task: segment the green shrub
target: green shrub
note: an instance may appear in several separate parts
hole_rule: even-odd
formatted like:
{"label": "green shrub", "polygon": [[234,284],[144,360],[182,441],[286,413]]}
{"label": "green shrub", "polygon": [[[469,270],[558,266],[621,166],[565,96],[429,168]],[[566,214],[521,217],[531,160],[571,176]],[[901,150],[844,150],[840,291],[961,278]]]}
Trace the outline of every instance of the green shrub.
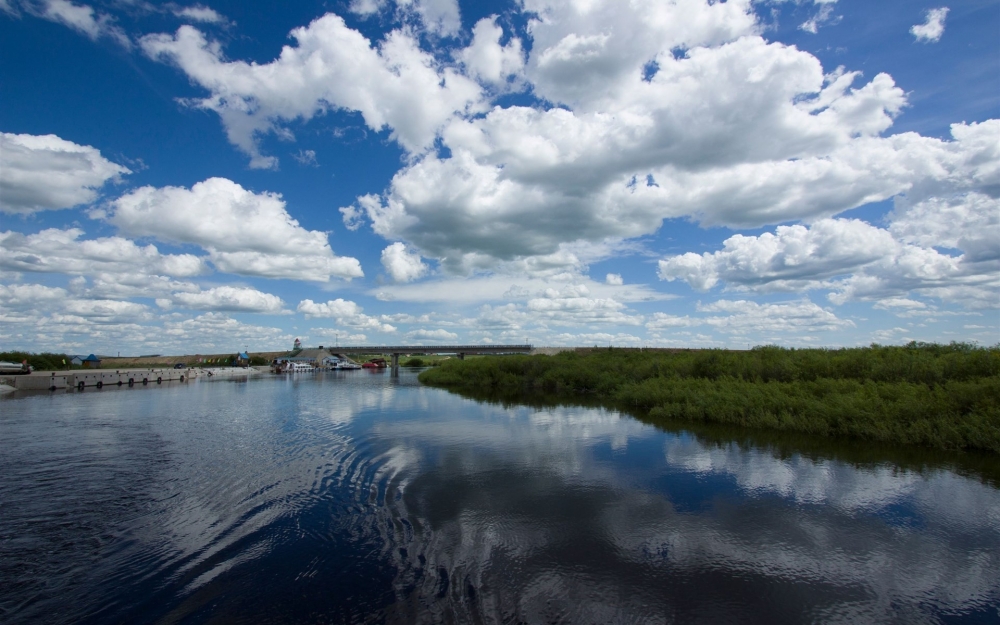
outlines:
{"label": "green shrub", "polygon": [[504,394],[538,390],[563,394],[588,395],[617,406],[645,411],[653,418],[676,419],[937,447],[945,449],[986,449],[1000,454],[1000,346],[983,348],[963,343],[947,345],[912,343],[902,347],[873,346],[838,350],[810,349],[800,350],[766,346],[747,351],[710,350],[669,352],[656,350],[600,349],[588,353],[564,352],[554,356],[520,356],[446,361],[438,368],[421,373],[420,380],[428,384],[459,389],[478,389]]}

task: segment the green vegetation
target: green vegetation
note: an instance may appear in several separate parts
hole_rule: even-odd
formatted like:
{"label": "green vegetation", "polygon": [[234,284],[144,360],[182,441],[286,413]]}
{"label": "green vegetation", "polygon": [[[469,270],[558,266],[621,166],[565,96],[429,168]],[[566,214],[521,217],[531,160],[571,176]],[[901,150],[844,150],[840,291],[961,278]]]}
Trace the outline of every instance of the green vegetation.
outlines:
{"label": "green vegetation", "polygon": [[543,391],[565,397],[588,396],[604,404],[626,409],[653,420],[727,424],[742,427],[927,446],[943,449],[980,449],[1000,453],[1000,346],[985,348],[964,344],[945,345],[913,343],[903,347],[873,346],[866,348],[832,350],[810,349],[798,350],[767,346],[744,352],[720,350],[675,351],[612,349],[566,352],[553,356],[518,356],[446,361],[441,367],[420,373],[421,382],[456,389],[490,391],[508,396],[526,391]]}
{"label": "green vegetation", "polygon": [[436,367],[451,357],[448,356],[426,355],[419,357],[412,357],[405,361],[401,361],[400,365],[406,367]]}
{"label": "green vegetation", "polygon": [[17,363],[21,363],[26,359],[35,371],[47,370],[65,370],[70,368],[69,364],[70,358],[67,354],[47,353],[42,353],[36,354],[25,352],[13,351],[15,352],[0,352],[0,360]]}

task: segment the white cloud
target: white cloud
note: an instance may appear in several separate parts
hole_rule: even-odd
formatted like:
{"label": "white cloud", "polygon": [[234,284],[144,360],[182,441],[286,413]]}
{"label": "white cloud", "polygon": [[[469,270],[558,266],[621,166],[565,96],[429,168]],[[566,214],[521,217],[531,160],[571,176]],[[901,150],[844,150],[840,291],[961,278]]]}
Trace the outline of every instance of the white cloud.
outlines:
{"label": "white cloud", "polygon": [[131,41],[121,28],[114,24],[114,18],[106,14],[95,11],[91,6],[83,4],[76,4],[67,0],[40,0],[33,2],[25,2],[21,5],[31,14],[53,22],[59,23],[85,35],[93,41],[105,36],[127,48],[131,48]]}
{"label": "white cloud", "polygon": [[299,150],[298,152],[292,155],[294,159],[302,165],[317,167],[319,165],[316,156],[316,152],[313,150]]}
{"label": "white cloud", "polygon": [[1000,238],[1000,199],[982,193],[973,192],[949,197],[935,197],[911,204],[907,198],[897,198],[895,209],[889,216],[889,231],[899,240],[925,247],[938,247],[962,250],[965,262],[992,261],[1000,259],[1000,246],[996,245]]}
{"label": "white cloud", "polygon": [[422,261],[419,254],[408,251],[403,243],[396,242],[384,249],[381,256],[381,262],[392,279],[397,282],[409,282],[419,278],[427,273],[428,268]]}
{"label": "white cloud", "polygon": [[839,330],[855,325],[851,321],[838,318],[833,312],[826,310],[807,300],[787,303],[760,303],[744,300],[719,300],[712,303],[698,306],[697,311],[704,313],[721,313],[723,314],[705,317],[704,323],[726,333],[750,334],[764,332],[780,334],[801,331],[814,332]]}
{"label": "white cloud", "polygon": [[139,276],[143,278],[158,275],[181,277],[191,277],[204,273],[206,269],[203,259],[190,254],[168,255],[161,254],[154,245],[138,246],[133,241],[119,237],[108,237],[80,241],[83,231],[76,228],[65,230],[50,228],[35,234],[27,235],[10,231],[0,232],[0,267],[19,272],[61,273],[73,275],[89,275],[100,274],[120,276]]}
{"label": "white cloud", "polygon": [[317,303],[310,299],[302,300],[297,307],[297,311],[304,314],[307,319],[318,318],[331,318],[336,320],[337,324],[357,329],[362,329],[381,332],[391,333],[396,331],[396,327],[383,322],[376,317],[363,314],[363,308],[353,302],[339,298],[322,303]]}
{"label": "white cloud", "polygon": [[798,27],[802,30],[813,34],[817,34],[820,27],[828,23],[839,21],[839,17],[833,17],[833,11],[836,0],[828,1],[819,0],[814,3],[819,7],[815,15]]}
{"label": "white cloud", "polygon": [[133,322],[150,318],[147,307],[141,304],[120,300],[77,298],[62,288],[33,284],[16,284],[8,286],[0,285],[0,297],[4,302],[5,314],[8,315],[4,320],[9,323],[23,323],[35,320],[47,314],[58,314],[64,317],[76,317],[84,319],[91,323]]}
{"label": "white cloud", "polygon": [[382,294],[385,299],[402,302],[440,302],[452,304],[477,303],[492,301],[526,300],[543,295],[547,289],[560,290],[568,284],[584,285],[589,293],[596,297],[625,303],[663,300],[675,297],[658,292],[643,284],[617,286],[595,281],[583,276],[569,275],[545,279],[495,275],[464,278],[452,278],[421,282],[413,285],[385,285],[369,291],[370,295]]}
{"label": "white cloud", "polygon": [[623,285],[623,279],[620,274],[608,273],[605,279],[605,283],[611,285],[619,286]]}
{"label": "white cloud", "polygon": [[432,330],[420,329],[406,334],[406,338],[411,341],[451,342],[458,340],[458,334],[441,329]]}
{"label": "white cloud", "polygon": [[553,0],[530,0],[524,3],[525,10],[538,16],[531,21],[532,51],[527,66],[527,74],[539,96],[554,102],[560,102],[587,113],[607,108],[609,103],[635,93],[636,82],[641,82],[643,68],[650,60],[663,61],[676,49],[690,50],[704,46],[715,46],[756,32],[758,28],[749,0],[736,0],[711,4],[698,0],[682,0],[668,3],[655,0],[640,0],[624,5],[614,0],[594,0],[589,2],[569,3]]}
{"label": "white cloud", "polygon": [[717,331],[730,337],[722,343],[731,344],[735,341],[748,341],[756,343],[779,342],[783,344],[793,343],[820,344],[819,334],[841,331],[855,326],[851,320],[839,318],[833,313],[804,298],[804,300],[780,303],[761,303],[745,300],[720,300],[707,304],[699,304],[695,307],[698,314],[679,316],[660,312],[654,313],[645,325],[654,340],[672,342],[688,345],[719,343],[707,335],[692,336],[686,329],[700,327]]}
{"label": "white cloud", "polygon": [[[445,36],[456,35],[461,27],[461,21],[458,0],[413,0],[412,5],[420,17],[426,29],[430,32]],[[396,0],[400,6],[406,6],[406,2]]]}
{"label": "white cloud", "polygon": [[808,227],[799,225],[778,227],[775,232],[750,237],[738,234],[726,240],[721,251],[699,255],[688,253],[659,261],[659,276],[665,280],[684,279],[695,289],[703,291],[710,289],[721,280],[733,285],[763,287],[773,290],[797,290],[818,280],[852,272],[865,265],[894,253],[899,246],[890,233],[858,220],[824,219]]}
{"label": "white cloud", "polygon": [[228,22],[225,17],[213,9],[202,5],[194,5],[189,7],[175,7],[172,12],[178,17],[197,22],[216,24],[227,24]]}
{"label": "white cloud", "polygon": [[292,343],[294,336],[278,328],[245,324],[219,312],[210,312],[193,318],[168,319],[164,323],[161,335],[148,337],[143,344],[152,347],[161,347],[174,353],[187,353],[193,345],[202,353],[230,353],[243,350],[246,345],[250,351],[259,351],[285,349]]}
{"label": "white cloud", "polygon": [[339,332],[325,328],[311,328],[310,338],[323,340],[326,347],[333,348],[340,344],[349,344],[364,345],[368,343],[368,336],[363,333],[351,333],[343,331]]}
{"label": "white cloud", "polygon": [[284,303],[279,297],[250,288],[224,286],[196,292],[181,292],[172,294],[172,302],[193,310],[238,312],[269,313],[281,313],[284,309]]}
{"label": "white cloud", "polygon": [[412,17],[419,21],[428,32],[444,36],[452,36],[458,33],[461,27],[460,11],[457,0],[395,0],[391,2],[387,0],[352,0],[349,6],[350,11],[363,17],[367,17],[385,10],[389,5],[394,3],[400,17],[405,19]]}
{"label": "white cloud", "polygon": [[910,32],[918,42],[931,43],[935,43],[939,41],[944,33],[945,25],[945,21],[949,8],[943,7],[939,8],[929,9],[926,13],[926,19],[924,23],[912,26]]}
{"label": "white cloud", "polygon": [[590,298],[590,291],[585,284],[568,285],[560,289],[548,288],[537,297],[528,300],[525,309],[537,319],[543,319],[548,322],[564,325],[569,324],[604,323],[639,325],[643,320],[641,316],[628,315],[625,311],[626,305],[612,298]]}
{"label": "white cloud", "polygon": [[37,135],[0,133],[0,211],[11,213],[29,213],[42,210],[70,208],[95,201],[102,186],[109,182],[118,182],[121,175],[130,174],[131,170],[106,160],[96,148],[76,144],[53,135]]}
{"label": "white cloud", "polygon": [[465,65],[467,74],[502,91],[520,86],[525,61],[521,40],[513,36],[506,45],[501,45],[500,41],[503,35],[503,30],[496,22],[496,16],[480,19],[473,28],[473,41],[469,46],[456,52],[454,57]]}
{"label": "white cloud", "polygon": [[704,324],[701,319],[688,316],[676,316],[661,312],[655,312],[646,324],[647,329],[652,330],[660,330],[676,328],[697,326]]}
{"label": "white cloud", "polygon": [[[898,299],[913,292],[974,308],[1000,306],[1000,251],[995,242],[1000,239],[1000,201],[981,193],[971,192],[910,203],[907,198],[898,198],[887,229],[878,228],[857,220],[823,219],[808,226],[779,226],[775,232],[749,237],[737,234],[725,241],[721,251],[700,254],[688,253],[659,261],[659,276],[665,280],[682,279],[701,292],[723,283],[729,288],[762,292],[829,289],[831,301],[840,304],[853,299],[871,300]],[[960,256],[939,252],[938,247],[959,250]]]}
{"label": "white cloud", "polygon": [[209,97],[188,101],[192,105],[219,113],[231,142],[251,156],[251,167],[275,167],[278,160],[260,153],[257,137],[269,131],[291,136],[281,123],[299,119],[307,120],[328,110],[340,109],[360,112],[369,128],[378,131],[388,127],[392,137],[410,152],[420,152],[431,146],[440,128],[456,113],[477,109],[482,94],[478,85],[453,69],[441,66],[431,55],[420,50],[417,40],[402,30],[393,31],[376,47],[357,31],[348,28],[341,17],[330,13],[291,33],[298,46],[286,46],[277,60],[264,64],[223,60],[220,44],[208,42],[199,30],[184,25],[173,35],[148,35],[141,40],[142,49],[152,58],[172,61],[197,84],[211,92]]}
{"label": "white cloud", "polygon": [[817,60],[802,51],[750,37],[717,48],[692,50],[683,59],[665,58],[650,83],[636,75],[620,99],[599,112],[519,107],[496,108],[484,117],[451,123],[442,135],[452,157],[425,156],[398,172],[381,201],[365,195],[348,213],[353,227],[362,213],[379,235],[408,241],[452,270],[555,253],[563,243],[635,237],[655,232],[666,218],[692,216],[707,225],[756,225],[832,214],[902,192],[955,159],[956,145],[912,135],[884,139],[873,136],[887,128],[905,100],[889,76],[879,75],[863,88],[851,89],[857,73],[822,74]]}
{"label": "white cloud", "polygon": [[618,333],[614,334],[599,332],[597,333],[582,333],[578,334],[566,333],[557,334],[552,337],[552,344],[556,346],[585,346],[589,345],[600,346],[638,346],[647,342],[644,339],[627,333]]}
{"label": "white cloud", "polygon": [[[530,315],[525,323],[637,323],[644,319],[623,309],[628,299],[608,292],[570,298],[538,295],[577,282],[591,262],[612,256],[624,243],[660,231],[666,219],[687,219],[706,226],[757,227],[800,222],[757,237],[731,237],[722,251],[662,260],[661,277],[685,279],[694,286],[760,291],[825,289],[831,300],[938,297],[981,307],[996,295],[991,223],[984,213],[1000,187],[1000,121],[953,125],[951,140],[889,131],[908,98],[887,73],[866,77],[848,68],[824,68],[817,57],[795,47],[765,40],[751,0],[707,3],[700,0],[572,3],[528,0],[522,5],[529,18],[525,44],[503,32],[494,16],[477,22],[470,46],[452,53],[459,69],[424,51],[408,25],[375,45],[330,14],[292,33],[296,40],[273,62],[258,65],[223,59],[221,48],[190,27],[142,40],[148,55],[173,61],[210,95],[194,103],[220,114],[232,141],[262,165],[274,164],[257,149],[261,132],[291,137],[286,125],[336,109],[358,111],[372,130],[387,128],[408,153],[402,167],[382,194],[366,194],[340,210],[349,231],[366,224],[392,244],[382,255],[388,274],[402,282],[433,258],[445,273],[477,276],[467,281],[433,280],[414,285],[383,285],[372,294],[382,301],[498,301],[514,285],[536,280],[506,316]],[[847,210],[895,197],[897,214],[886,229],[834,217]],[[962,235],[944,233],[935,244],[934,212],[976,215]],[[488,95],[522,87],[538,99],[533,106],[488,106]],[[406,25],[420,3],[357,2],[351,10],[368,15],[393,6]],[[816,1],[812,30],[833,20],[834,2]],[[954,243],[962,256],[934,248]],[[405,252],[414,263],[395,262]]]}
{"label": "white cloud", "polygon": [[220,271],[244,275],[327,282],[332,277],[347,279],[364,276],[359,263],[355,258],[335,256],[330,247],[326,233],[304,229],[288,213],[281,195],[267,192],[256,194],[227,179],[211,178],[186,189],[182,187],[144,187],[134,190],[111,203],[107,220],[132,236],[148,236],[167,241],[196,244],[206,249],[211,260]]}

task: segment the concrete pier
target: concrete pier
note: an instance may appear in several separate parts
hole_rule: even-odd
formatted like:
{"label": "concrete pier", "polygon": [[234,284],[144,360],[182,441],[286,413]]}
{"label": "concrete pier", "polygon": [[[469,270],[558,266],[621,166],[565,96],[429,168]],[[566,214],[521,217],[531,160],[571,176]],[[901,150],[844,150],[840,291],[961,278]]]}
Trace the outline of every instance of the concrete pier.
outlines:
{"label": "concrete pier", "polygon": [[3,376],[2,382],[19,390],[57,390],[70,388],[80,390],[90,387],[101,389],[105,386],[128,386],[158,384],[169,382],[184,382],[199,374],[195,369],[126,369],[124,370],[96,370],[57,372],[39,372],[26,375],[17,375]]}

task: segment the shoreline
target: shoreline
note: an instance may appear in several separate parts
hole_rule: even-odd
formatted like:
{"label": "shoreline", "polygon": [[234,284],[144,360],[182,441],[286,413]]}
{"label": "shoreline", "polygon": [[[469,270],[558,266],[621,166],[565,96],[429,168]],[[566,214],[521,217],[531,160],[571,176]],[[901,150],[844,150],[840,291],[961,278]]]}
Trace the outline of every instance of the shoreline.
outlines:
{"label": "shoreline", "polygon": [[832,438],[955,450],[979,450],[1000,455],[1000,348],[978,348],[962,345],[919,345],[904,347],[875,347],[838,350],[792,350],[770,347],[744,352],[717,350],[680,353],[651,353],[609,349],[557,355],[450,361],[420,374],[421,383],[463,393],[495,393],[513,398],[539,391],[571,401],[584,397],[614,409],[643,414],[653,420],[727,425],[752,430],[809,434]]}

